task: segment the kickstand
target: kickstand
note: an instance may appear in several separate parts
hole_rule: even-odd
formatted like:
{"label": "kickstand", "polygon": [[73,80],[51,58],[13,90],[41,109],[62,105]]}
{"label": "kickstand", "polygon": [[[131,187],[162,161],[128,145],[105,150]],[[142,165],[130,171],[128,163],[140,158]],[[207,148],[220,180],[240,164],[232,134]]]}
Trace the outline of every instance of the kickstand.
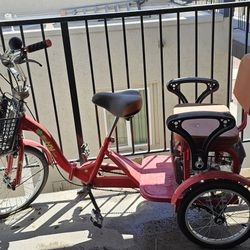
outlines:
{"label": "kickstand", "polygon": [[92,187],[88,186],[88,193],[91,200],[94,206],[94,209],[92,209],[92,212],[90,220],[92,221],[93,225],[99,228],[102,228],[103,216],[101,214],[100,208],[98,206],[91,190],[91,188]]}

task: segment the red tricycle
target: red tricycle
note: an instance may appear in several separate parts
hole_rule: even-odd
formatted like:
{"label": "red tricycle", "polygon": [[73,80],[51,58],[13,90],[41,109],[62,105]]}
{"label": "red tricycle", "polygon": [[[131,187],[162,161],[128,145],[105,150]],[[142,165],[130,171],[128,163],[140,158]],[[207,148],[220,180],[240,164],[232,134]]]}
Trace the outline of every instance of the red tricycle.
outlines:
{"label": "red tricycle", "polygon": [[[11,94],[2,92],[0,104],[0,147],[1,163],[0,172],[1,176],[0,195],[0,218],[4,218],[29,206],[41,192],[47,180],[49,171],[49,165],[58,165],[69,174],[69,180],[76,178],[82,182],[82,192],[88,194],[94,207],[91,219],[95,226],[101,227],[103,220],[100,209],[92,192],[92,188],[99,187],[138,188],[140,193],[145,199],[156,202],[170,202],[176,207],[177,219],[181,231],[191,240],[196,243],[209,248],[229,248],[241,243],[250,237],[250,181],[239,174],[245,154],[239,135],[246,125],[247,115],[250,111],[249,86],[248,82],[250,78],[250,55],[245,55],[241,62],[234,90],[234,94],[245,111],[242,124],[237,127],[236,123],[227,106],[202,103],[205,98],[218,89],[219,85],[216,80],[197,77],[180,78],[170,81],[167,85],[168,90],[177,95],[182,103],[174,107],[173,114],[168,117],[166,125],[171,132],[171,154],[150,155],[144,158],[140,164],[110,149],[110,144],[115,140],[112,136],[119,119],[129,120],[140,111],[142,104],[142,98],[137,90],[128,90],[114,93],[102,92],[95,94],[92,99],[94,104],[105,109],[114,115],[114,122],[99,151],[96,160],[87,161],[88,150],[85,144],[82,148],[82,163],[80,166],[67,160],[54,139],[47,129],[34,119],[25,114],[25,100],[29,95],[29,86],[20,65],[26,62],[36,62],[28,58],[26,54],[51,46],[50,39],[24,47],[20,39],[15,37],[9,40],[9,49],[0,56],[2,64],[7,67],[14,77],[16,86],[5,78],[11,88]],[[181,85],[192,83],[199,84],[205,84],[206,88],[194,103],[189,103],[181,91]],[[30,131],[39,136],[43,144],[24,138],[23,131]],[[111,173],[106,175],[99,175],[100,170]],[[121,175],[111,174],[120,170]],[[109,163],[104,162],[105,157],[109,159]]]}

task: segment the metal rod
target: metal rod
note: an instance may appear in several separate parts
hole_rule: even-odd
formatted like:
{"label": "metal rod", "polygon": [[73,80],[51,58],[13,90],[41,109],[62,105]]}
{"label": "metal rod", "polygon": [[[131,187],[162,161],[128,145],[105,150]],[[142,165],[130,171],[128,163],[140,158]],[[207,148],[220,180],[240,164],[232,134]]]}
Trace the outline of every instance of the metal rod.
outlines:
{"label": "metal rod", "polygon": [[148,152],[150,152],[150,136],[149,119],[148,101],[147,84],[147,79],[146,62],[146,58],[145,45],[144,28],[143,18],[141,15],[140,19],[141,27],[141,31],[142,49],[143,69],[144,83],[145,97],[146,115],[147,133],[147,142]]}
{"label": "metal rod", "polygon": [[[59,120],[57,108],[55,96],[55,94],[52,77],[50,63],[47,48],[44,49],[46,50],[44,50],[46,62],[48,74],[50,88],[51,92],[53,107],[55,116],[57,132],[59,141],[60,149],[63,151],[62,139],[61,136]],[[42,23],[40,27],[41,27],[42,39],[44,40],[46,39],[43,25]]]}
{"label": "metal rod", "polygon": [[231,70],[232,66],[232,62],[231,53],[232,47],[231,49],[232,44],[231,39],[232,41],[232,25],[233,13],[233,9],[230,8],[229,11],[229,30],[228,35],[229,33],[228,40],[228,67],[227,84],[227,106],[229,107],[231,99],[231,92],[232,94],[231,84],[232,72]]}
{"label": "metal rod", "polygon": [[[4,52],[6,51],[5,40],[4,42],[4,37],[1,25],[0,27],[0,33],[1,41],[3,49],[3,53]],[[10,84],[11,86],[11,88],[13,88],[13,84],[11,74],[8,69],[7,71],[8,75]]]}
{"label": "metal rod", "polygon": [[110,127],[110,132],[108,134],[109,139],[112,135],[117,126],[119,119],[119,117],[115,117],[114,121],[111,128]]}
{"label": "metal rod", "polygon": [[[88,22],[86,19],[85,21],[86,35],[88,51],[89,58],[90,70],[91,74],[92,86],[93,95],[96,94],[95,80],[94,71],[92,55],[91,45],[90,38],[88,23]],[[98,139],[99,146],[100,148],[102,144],[101,137],[100,126],[100,122],[99,118],[98,109],[96,105],[95,106],[95,111],[96,123],[97,127]]]}
{"label": "metal rod", "polygon": [[78,101],[77,91],[75,78],[73,62],[71,50],[70,37],[68,27],[68,23],[66,22],[62,22],[61,25],[62,36],[64,49],[66,63],[68,79],[71,97],[73,113],[77,143],[78,148],[79,158],[81,158],[81,147],[83,144],[83,136],[81,123],[79,106]]}
{"label": "metal rod", "polygon": [[249,17],[249,12],[250,8],[248,5],[247,9],[246,24],[245,39],[245,48],[244,50],[246,55],[248,52],[248,46],[249,32],[249,20],[250,22]]}
{"label": "metal rod", "polygon": [[[212,20],[211,41],[211,71],[210,78],[213,79],[214,77],[214,48],[215,32],[215,11],[213,8],[212,13]],[[211,93],[210,100],[211,103],[213,103],[213,93]]]}
{"label": "metal rod", "polygon": [[124,49],[125,63],[126,73],[127,83],[127,87],[130,88],[130,83],[129,70],[128,55],[127,46],[127,42],[126,29],[125,20],[123,16],[122,21],[122,25],[123,37]]}
{"label": "metal rod", "polygon": [[[197,78],[198,74],[198,11],[195,11],[195,75]],[[196,81],[195,86],[195,100],[197,100],[198,96],[198,84]]]}
{"label": "metal rod", "polygon": [[[106,17],[104,20],[105,35],[106,39],[107,53],[108,57],[108,61],[110,77],[111,87],[111,91],[114,92],[114,84],[113,77],[112,64],[110,48],[109,35],[107,21]],[[115,131],[116,141],[116,151],[119,152],[119,148],[118,131],[116,127]]]}
{"label": "metal rod", "polygon": [[162,119],[163,129],[164,147],[164,151],[167,147],[166,136],[166,119],[165,102],[165,86],[164,81],[165,83],[164,76],[164,65],[163,48],[164,44],[163,43],[163,39],[162,22],[162,16],[160,13],[159,18],[159,27],[160,45],[160,52],[161,76],[161,81],[162,105]]}
{"label": "metal rod", "polygon": [[178,78],[179,78],[181,74],[180,71],[181,71],[180,66],[180,52],[181,54],[180,49],[180,14],[178,11],[177,16],[177,27],[176,25],[177,29],[177,74]]}
{"label": "metal rod", "polygon": [[[216,9],[235,8],[245,6],[250,6],[250,1],[246,1],[242,2],[227,3],[209,4],[192,6],[188,6],[173,8],[165,8],[153,10],[149,10],[131,11],[127,12],[109,13],[100,14],[78,15],[61,17],[57,17],[47,18],[42,19],[42,23],[56,23],[64,21],[65,22],[73,21],[90,20],[101,20],[105,18],[110,19],[114,18],[142,16],[146,16],[164,14],[176,13],[185,12],[191,12],[196,10],[203,11],[211,10]],[[16,26],[30,24],[28,25],[35,24],[41,24],[41,18],[33,18],[35,19],[14,20],[8,21],[4,21],[0,22],[2,26]]]}
{"label": "metal rod", "polygon": [[[31,89],[32,97],[34,108],[36,120],[39,122],[39,117],[37,105],[36,100],[35,93],[33,85],[33,83],[31,75],[30,67],[28,61],[26,64],[28,76],[29,81]],[[20,26],[20,31],[23,44],[24,48],[25,46],[25,39],[23,30],[23,26]]]}
{"label": "metal rod", "polygon": [[[177,77],[180,78],[180,74],[181,76],[180,71],[180,13],[176,13],[177,17],[176,19],[177,25],[176,24],[177,32]],[[178,98],[178,102],[180,105],[181,101],[180,98]]]}
{"label": "metal rod", "polygon": [[[122,23],[123,39],[124,47],[125,65],[126,71],[127,85],[128,90],[130,87],[129,67],[128,59],[127,42],[126,30],[125,19],[126,18],[122,17]],[[132,153],[134,153],[135,152],[134,137],[133,121],[134,120],[130,119],[130,132],[132,147]]]}
{"label": "metal rod", "polygon": [[114,85],[113,78],[112,65],[111,56],[110,47],[109,36],[107,23],[107,19],[105,17],[104,22],[105,31],[106,43],[107,50],[108,60],[109,69],[110,77],[111,87],[111,91],[114,92]]}

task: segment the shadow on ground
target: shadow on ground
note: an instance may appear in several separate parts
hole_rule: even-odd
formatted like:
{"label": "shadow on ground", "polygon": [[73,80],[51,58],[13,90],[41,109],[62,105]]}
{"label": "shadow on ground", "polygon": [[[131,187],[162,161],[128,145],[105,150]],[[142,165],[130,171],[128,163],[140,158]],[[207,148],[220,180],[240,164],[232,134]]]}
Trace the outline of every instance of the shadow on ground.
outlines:
{"label": "shadow on ground", "polygon": [[[104,218],[103,229],[95,228],[90,221],[90,214],[92,205],[88,197],[83,200],[78,197],[73,200],[67,199],[67,195],[76,193],[70,191],[59,193],[54,200],[48,196],[44,202],[39,201],[31,206],[32,207],[1,221],[0,228],[0,249],[17,249],[21,247],[24,249],[68,249],[103,250],[117,250],[121,249],[126,250],[176,250],[180,249],[191,250],[202,249],[191,242],[184,237],[178,228],[173,207],[168,204],[150,202],[142,199],[138,193],[130,192],[114,194],[99,193],[97,201],[101,208]],[[233,249],[250,249],[248,241],[241,246]],[[63,199],[59,199],[63,194]]]}

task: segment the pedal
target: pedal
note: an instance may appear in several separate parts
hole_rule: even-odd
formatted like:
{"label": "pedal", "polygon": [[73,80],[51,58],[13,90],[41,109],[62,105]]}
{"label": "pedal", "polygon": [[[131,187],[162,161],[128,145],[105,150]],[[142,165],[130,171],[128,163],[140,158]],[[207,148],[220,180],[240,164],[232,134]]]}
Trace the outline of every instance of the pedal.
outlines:
{"label": "pedal", "polygon": [[98,211],[94,209],[92,209],[91,219],[90,217],[90,219],[94,226],[99,227],[97,228],[102,228],[103,218],[103,217],[100,212],[101,211]]}

